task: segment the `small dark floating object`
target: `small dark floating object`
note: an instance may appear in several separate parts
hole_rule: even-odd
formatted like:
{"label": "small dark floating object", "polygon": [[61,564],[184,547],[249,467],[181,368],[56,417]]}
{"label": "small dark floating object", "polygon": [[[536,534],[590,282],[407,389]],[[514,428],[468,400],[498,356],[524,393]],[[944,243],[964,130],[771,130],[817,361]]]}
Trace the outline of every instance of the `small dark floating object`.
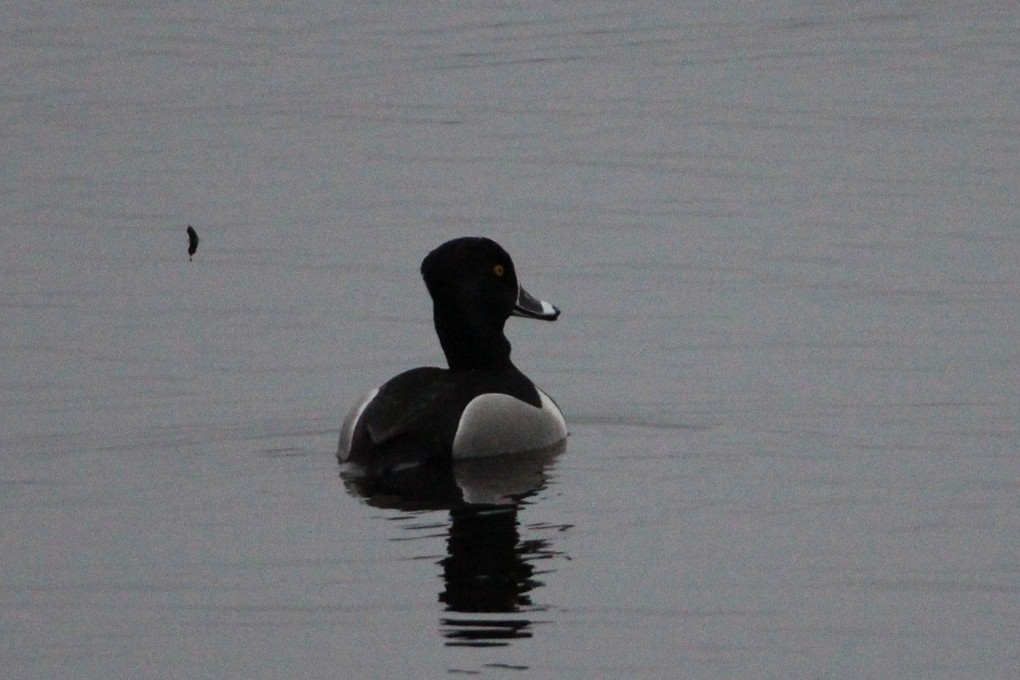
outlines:
{"label": "small dark floating object", "polygon": [[188,252],[190,261],[196,252],[200,240],[194,228],[190,224],[187,228],[187,233],[189,237],[189,247]]}

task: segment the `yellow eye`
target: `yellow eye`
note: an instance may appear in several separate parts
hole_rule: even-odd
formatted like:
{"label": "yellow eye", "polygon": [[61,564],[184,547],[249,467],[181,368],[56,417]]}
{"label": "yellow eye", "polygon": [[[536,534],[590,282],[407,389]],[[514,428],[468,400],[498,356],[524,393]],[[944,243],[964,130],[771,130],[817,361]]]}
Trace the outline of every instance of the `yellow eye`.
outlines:
{"label": "yellow eye", "polygon": [[502,277],[505,271],[503,264],[496,264],[493,268],[493,274],[498,277]]}

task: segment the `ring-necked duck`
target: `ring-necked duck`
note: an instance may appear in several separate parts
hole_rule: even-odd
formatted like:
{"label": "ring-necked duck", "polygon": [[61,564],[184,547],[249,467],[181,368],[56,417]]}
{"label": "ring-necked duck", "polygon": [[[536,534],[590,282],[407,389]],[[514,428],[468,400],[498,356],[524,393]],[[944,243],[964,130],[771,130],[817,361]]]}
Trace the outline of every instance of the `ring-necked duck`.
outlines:
{"label": "ring-necked duck", "polygon": [[511,347],[503,332],[504,324],[511,315],[553,321],[561,312],[554,306],[531,296],[520,286],[512,260],[502,247],[488,238],[468,237],[445,242],[426,256],[420,270],[433,301],[434,325],[450,369],[423,366],[402,373],[360,398],[342,425],[337,458],[360,464],[374,472],[393,471],[432,462],[541,450],[561,443],[567,435],[565,421],[555,402],[514,366],[510,359]]}

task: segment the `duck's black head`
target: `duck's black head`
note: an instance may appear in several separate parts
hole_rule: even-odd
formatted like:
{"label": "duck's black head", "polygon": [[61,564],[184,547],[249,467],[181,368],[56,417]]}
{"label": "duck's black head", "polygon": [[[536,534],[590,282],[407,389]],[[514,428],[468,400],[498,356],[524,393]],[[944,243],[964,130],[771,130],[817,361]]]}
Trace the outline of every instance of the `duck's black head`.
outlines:
{"label": "duck's black head", "polygon": [[510,344],[503,332],[504,323],[511,314],[552,321],[558,317],[560,311],[552,305],[532,297],[519,285],[513,261],[503,248],[489,238],[465,237],[446,242],[434,250],[423,260],[421,270],[426,285],[433,300],[435,327],[450,368],[455,370],[464,369],[498,368],[510,365]]}

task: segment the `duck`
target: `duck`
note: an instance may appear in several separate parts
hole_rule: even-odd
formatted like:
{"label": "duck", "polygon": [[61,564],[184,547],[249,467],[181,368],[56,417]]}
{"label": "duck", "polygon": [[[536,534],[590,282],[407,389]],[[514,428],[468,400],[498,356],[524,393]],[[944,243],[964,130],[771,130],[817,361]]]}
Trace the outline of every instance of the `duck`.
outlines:
{"label": "duck", "polygon": [[514,262],[501,245],[486,237],[464,237],[445,242],[430,252],[421,263],[421,275],[432,299],[434,325],[448,368],[425,366],[407,370],[365,394],[356,402],[342,424],[337,453],[340,462],[357,465],[369,473],[391,473],[423,466],[445,466],[457,460],[546,451],[566,444],[567,428],[562,412],[554,400],[522,373],[511,361],[511,345],[504,333],[505,322],[512,316],[554,322],[561,313],[557,307],[528,293],[519,283]]}

